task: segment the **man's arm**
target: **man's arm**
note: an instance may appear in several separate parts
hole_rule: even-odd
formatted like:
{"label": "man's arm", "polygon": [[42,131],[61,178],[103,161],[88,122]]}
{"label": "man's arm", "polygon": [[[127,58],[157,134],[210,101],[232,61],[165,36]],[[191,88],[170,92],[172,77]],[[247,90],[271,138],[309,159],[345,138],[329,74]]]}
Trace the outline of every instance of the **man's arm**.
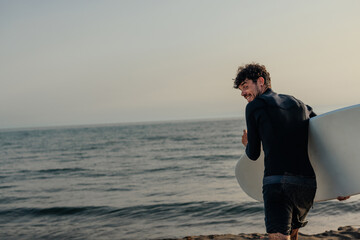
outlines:
{"label": "man's arm", "polygon": [[317,116],[317,115],[313,110],[311,106],[307,105],[306,106],[306,107],[309,113],[309,117],[311,118]]}
{"label": "man's arm", "polygon": [[257,160],[260,155],[261,147],[261,142],[259,134],[257,122],[254,116],[254,114],[248,104],[246,108],[246,118],[247,130],[244,130],[244,134],[242,138],[242,143],[246,146],[246,150],[245,151],[248,157],[252,160]]}
{"label": "man's arm", "polygon": [[338,196],[337,199],[337,200],[342,201],[346,200],[350,198],[350,196],[345,196],[347,197],[342,196]]}

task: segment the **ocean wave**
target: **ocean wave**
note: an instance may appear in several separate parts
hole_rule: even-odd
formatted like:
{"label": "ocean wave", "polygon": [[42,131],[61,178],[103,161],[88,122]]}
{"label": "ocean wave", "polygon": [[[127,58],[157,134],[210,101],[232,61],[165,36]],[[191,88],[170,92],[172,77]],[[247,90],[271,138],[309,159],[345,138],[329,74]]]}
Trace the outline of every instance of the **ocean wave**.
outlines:
{"label": "ocean wave", "polygon": [[[235,216],[242,217],[250,217],[263,215],[264,208],[262,203],[258,202],[245,202],[239,203],[233,202],[202,201],[198,202],[171,203],[146,205],[139,205],[120,208],[105,206],[64,207],[36,208],[12,208],[0,210],[0,216],[1,222],[12,221],[10,220],[23,217],[66,216],[78,216],[93,217],[106,216],[109,218],[118,218],[132,220],[144,219],[153,221],[156,220],[161,220],[181,218],[204,220],[212,219],[217,222],[223,219],[231,219]],[[311,211],[311,215],[336,215],[360,210],[360,203],[356,202],[342,203],[340,204],[335,201],[327,201],[329,202],[317,203]]]}
{"label": "ocean wave", "polygon": [[108,217],[119,217],[129,219],[147,219],[156,220],[167,219],[185,216],[189,218],[193,217],[206,219],[213,218],[225,218],[236,215],[248,216],[261,213],[263,210],[262,203],[250,202],[243,204],[239,204],[231,202],[187,202],[185,203],[153,204],[154,205],[140,205],[121,208],[117,208],[105,206],[66,207],[36,208],[13,208],[0,210],[0,216],[4,221],[9,218],[26,217],[60,216],[94,216],[92,217],[108,215]]}
{"label": "ocean wave", "polygon": [[73,172],[87,171],[87,169],[81,168],[53,168],[51,169],[32,170],[21,170],[19,171],[20,173],[29,174],[39,173],[54,174],[64,173]]}
{"label": "ocean wave", "polygon": [[18,181],[21,180],[39,179],[41,180],[46,179],[50,179],[56,176],[57,177],[64,177],[77,175],[81,175],[86,176],[87,173],[91,172],[91,170],[83,168],[48,168],[50,169],[46,169],[34,170],[24,169],[12,172],[8,172],[5,176],[2,177]]}
{"label": "ocean wave", "polygon": [[40,173],[55,174],[59,174],[73,172],[87,171],[87,169],[81,168],[56,168],[52,169],[47,169],[36,171]]}
{"label": "ocean wave", "polygon": [[15,203],[15,202],[27,200],[29,198],[21,197],[1,197],[0,200],[0,204],[2,204]]}
{"label": "ocean wave", "polygon": [[177,166],[168,166],[170,167],[156,168],[144,170],[143,169],[142,173],[151,173],[156,172],[171,171],[178,171],[182,170],[182,168]]}
{"label": "ocean wave", "polygon": [[164,136],[160,135],[158,136],[147,136],[141,137],[142,140],[151,141],[164,141],[166,140],[176,142],[190,141],[191,142],[199,140],[199,138],[198,137],[182,136]]}
{"label": "ocean wave", "polygon": [[49,208],[18,208],[6,209],[0,210],[0,213],[1,219],[12,218],[12,217],[16,218],[21,217],[29,217],[50,216],[56,216],[73,215],[77,215],[86,214],[84,215],[98,214],[102,212],[104,212],[105,208],[103,207],[53,207]]}
{"label": "ocean wave", "polygon": [[240,155],[228,154],[198,154],[198,155],[180,156],[172,158],[174,159],[169,158],[161,159],[164,160],[196,160],[211,161],[215,162],[215,161],[234,160],[234,161],[240,158]]}
{"label": "ocean wave", "polygon": [[360,210],[360,203],[357,201],[350,201],[340,202],[336,200],[332,200],[334,201],[327,201],[323,202],[315,203],[311,212],[312,215],[332,215],[332,216],[340,214],[355,212],[359,212]]}

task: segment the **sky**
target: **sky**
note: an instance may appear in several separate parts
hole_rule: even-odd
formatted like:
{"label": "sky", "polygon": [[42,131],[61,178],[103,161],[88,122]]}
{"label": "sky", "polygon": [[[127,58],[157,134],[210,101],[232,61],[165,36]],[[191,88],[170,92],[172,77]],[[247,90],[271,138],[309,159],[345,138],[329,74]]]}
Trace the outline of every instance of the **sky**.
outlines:
{"label": "sky", "polygon": [[289,0],[134,0],[75,0],[50,1],[44,0],[0,0],[0,128],[34,127],[177,120],[237,117],[243,116],[247,102],[241,96],[240,91],[232,88],[237,69],[241,65],[253,62],[264,64],[270,73],[274,91],[295,96],[318,111],[331,110],[360,103],[360,14],[360,0],[305,0],[301,1]]}

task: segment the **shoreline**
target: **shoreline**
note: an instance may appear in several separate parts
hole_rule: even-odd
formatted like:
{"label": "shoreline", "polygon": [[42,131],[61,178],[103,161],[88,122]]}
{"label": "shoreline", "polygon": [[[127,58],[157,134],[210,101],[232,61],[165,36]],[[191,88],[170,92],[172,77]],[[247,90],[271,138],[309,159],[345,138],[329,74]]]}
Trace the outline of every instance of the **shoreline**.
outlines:
{"label": "shoreline", "polygon": [[[340,227],[336,230],[331,230],[316,234],[305,234],[299,233],[299,240],[310,240],[329,239],[333,240],[356,239],[360,239],[360,229],[352,226],[343,226],[345,227]],[[241,233],[237,235],[233,234],[206,235],[194,236],[188,236],[181,238],[166,238],[160,240],[219,240],[249,240],[262,239],[267,240],[267,234],[253,233],[247,234]]]}

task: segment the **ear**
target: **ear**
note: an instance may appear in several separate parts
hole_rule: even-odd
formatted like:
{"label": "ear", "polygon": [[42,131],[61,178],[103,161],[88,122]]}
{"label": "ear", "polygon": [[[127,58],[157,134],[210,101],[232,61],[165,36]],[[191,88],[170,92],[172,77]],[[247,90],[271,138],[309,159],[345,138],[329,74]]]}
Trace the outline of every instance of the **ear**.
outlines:
{"label": "ear", "polygon": [[264,85],[265,83],[265,81],[263,77],[259,77],[257,80],[257,81],[260,85]]}

